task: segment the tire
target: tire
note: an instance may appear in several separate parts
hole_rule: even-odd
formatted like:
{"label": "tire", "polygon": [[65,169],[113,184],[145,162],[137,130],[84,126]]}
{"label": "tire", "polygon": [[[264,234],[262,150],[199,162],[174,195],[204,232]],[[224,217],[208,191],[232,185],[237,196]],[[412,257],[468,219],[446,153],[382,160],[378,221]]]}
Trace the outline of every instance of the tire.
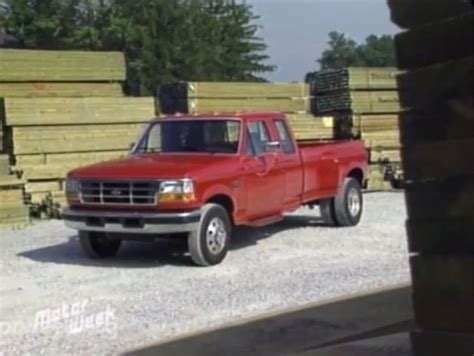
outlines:
{"label": "tire", "polygon": [[202,210],[202,214],[198,229],[188,234],[188,248],[192,259],[195,264],[199,266],[210,266],[219,264],[224,260],[228,252],[232,230],[232,226],[230,218],[227,212],[222,206],[215,204],[206,204]]}
{"label": "tire", "polygon": [[327,198],[329,199],[324,199],[319,202],[319,205],[321,216],[325,224],[329,226],[334,226],[337,224],[335,215],[334,202],[334,198]]}
{"label": "tire", "polygon": [[337,196],[335,197],[334,202],[335,219],[338,226],[347,227],[357,225],[361,219],[363,211],[363,197],[360,184],[355,178],[346,178]]}
{"label": "tire", "polygon": [[98,232],[84,231],[79,231],[79,238],[81,246],[83,251],[88,257],[93,258],[107,258],[115,256],[118,252],[122,244],[122,240],[118,239],[111,239],[107,237],[105,233]]}

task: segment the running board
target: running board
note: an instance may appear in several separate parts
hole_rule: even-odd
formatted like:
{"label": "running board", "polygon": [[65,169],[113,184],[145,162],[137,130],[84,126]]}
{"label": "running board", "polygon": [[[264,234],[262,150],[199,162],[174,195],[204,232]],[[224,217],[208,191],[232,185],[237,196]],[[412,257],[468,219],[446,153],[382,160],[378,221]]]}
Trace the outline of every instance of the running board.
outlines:
{"label": "running board", "polygon": [[276,214],[278,215],[274,215],[259,219],[255,220],[249,222],[248,225],[254,227],[260,227],[265,226],[278,222],[282,221],[284,218],[285,217],[281,214]]}

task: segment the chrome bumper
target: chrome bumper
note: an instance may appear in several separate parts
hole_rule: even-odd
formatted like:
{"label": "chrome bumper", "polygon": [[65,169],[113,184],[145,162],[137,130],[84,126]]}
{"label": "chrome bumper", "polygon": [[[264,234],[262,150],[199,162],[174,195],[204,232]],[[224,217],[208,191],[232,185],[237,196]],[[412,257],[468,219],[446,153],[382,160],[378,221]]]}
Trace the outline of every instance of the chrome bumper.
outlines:
{"label": "chrome bumper", "polygon": [[62,217],[66,226],[78,230],[117,233],[144,234],[163,234],[191,232],[197,229],[201,216],[201,209],[183,213],[154,213],[132,212],[107,212],[95,210],[81,210],[66,208],[62,210]]}

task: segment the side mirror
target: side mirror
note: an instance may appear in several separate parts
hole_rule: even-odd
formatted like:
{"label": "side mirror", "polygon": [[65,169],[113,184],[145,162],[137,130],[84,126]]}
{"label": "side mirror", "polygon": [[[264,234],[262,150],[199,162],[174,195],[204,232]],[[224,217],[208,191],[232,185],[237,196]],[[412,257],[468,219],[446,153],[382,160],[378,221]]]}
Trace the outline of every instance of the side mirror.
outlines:
{"label": "side mirror", "polygon": [[276,141],[270,141],[272,142],[267,142],[264,147],[265,153],[271,153],[279,151],[281,149],[281,145],[280,142]]}
{"label": "side mirror", "polygon": [[134,142],[133,142],[129,144],[129,149],[132,150],[134,148],[135,144]]}

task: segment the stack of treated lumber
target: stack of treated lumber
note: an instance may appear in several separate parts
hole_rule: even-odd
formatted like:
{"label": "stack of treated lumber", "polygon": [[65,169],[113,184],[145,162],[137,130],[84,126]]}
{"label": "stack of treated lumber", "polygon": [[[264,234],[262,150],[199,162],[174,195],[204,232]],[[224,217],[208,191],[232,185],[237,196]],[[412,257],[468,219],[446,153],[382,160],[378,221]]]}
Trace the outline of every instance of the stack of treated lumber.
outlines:
{"label": "stack of treated lumber", "polygon": [[400,71],[395,68],[358,68],[354,67],[335,70],[321,71],[315,74],[313,86],[316,94],[316,105],[314,109],[318,115],[332,115],[340,121],[346,121],[348,126],[352,126],[353,134],[364,140],[369,151],[371,166],[370,172],[374,174],[369,181],[369,189],[384,189],[388,186],[383,181],[401,175],[400,162],[400,147],[398,129],[398,118],[397,114],[400,110],[399,95],[397,88],[396,76]]}
{"label": "stack of treated lumber", "polygon": [[60,205],[64,205],[64,177],[69,170],[85,165],[123,156],[142,129],[144,123],[154,116],[154,98],[124,97],[120,81],[125,80],[125,65],[123,53],[114,52],[0,50],[0,96],[3,97],[0,112],[0,116],[5,123],[4,130],[11,143],[5,150],[10,156],[10,161],[14,163],[13,171],[25,181],[24,189],[29,203],[40,213],[52,216],[57,215]]}
{"label": "stack of treated lumber", "polygon": [[332,139],[344,136],[341,132],[342,128],[329,117],[316,117],[310,113],[311,107],[310,85],[303,83],[264,83],[242,82],[184,82],[165,85],[160,88],[159,100],[161,109],[167,114],[182,113],[235,112],[244,112],[248,111],[259,112],[265,111],[270,112],[282,112],[287,113],[293,126],[294,131],[298,140],[321,140]]}
{"label": "stack of treated lumber", "polygon": [[262,83],[240,82],[188,82],[186,83],[177,83],[165,85],[160,88],[159,100],[162,111],[167,114],[184,113],[225,112],[254,111],[275,111],[289,113],[304,113],[309,111],[311,98],[308,84],[300,83]]}
{"label": "stack of treated lumber", "polygon": [[471,355],[474,349],[474,130],[474,24],[474,12],[470,1],[460,0],[389,0],[393,22],[408,30],[395,37],[399,67],[407,72],[398,77],[399,85],[402,89],[401,102],[406,111],[400,115],[401,140],[403,144],[402,159],[407,182],[406,195],[408,216],[407,227],[412,275],[414,308],[417,330],[412,333],[412,343],[416,355]]}
{"label": "stack of treated lumber", "polygon": [[25,200],[23,186],[24,182],[11,174],[10,164],[8,155],[0,152],[0,228],[4,227],[21,226],[27,224],[29,221],[29,209],[24,203]]}

